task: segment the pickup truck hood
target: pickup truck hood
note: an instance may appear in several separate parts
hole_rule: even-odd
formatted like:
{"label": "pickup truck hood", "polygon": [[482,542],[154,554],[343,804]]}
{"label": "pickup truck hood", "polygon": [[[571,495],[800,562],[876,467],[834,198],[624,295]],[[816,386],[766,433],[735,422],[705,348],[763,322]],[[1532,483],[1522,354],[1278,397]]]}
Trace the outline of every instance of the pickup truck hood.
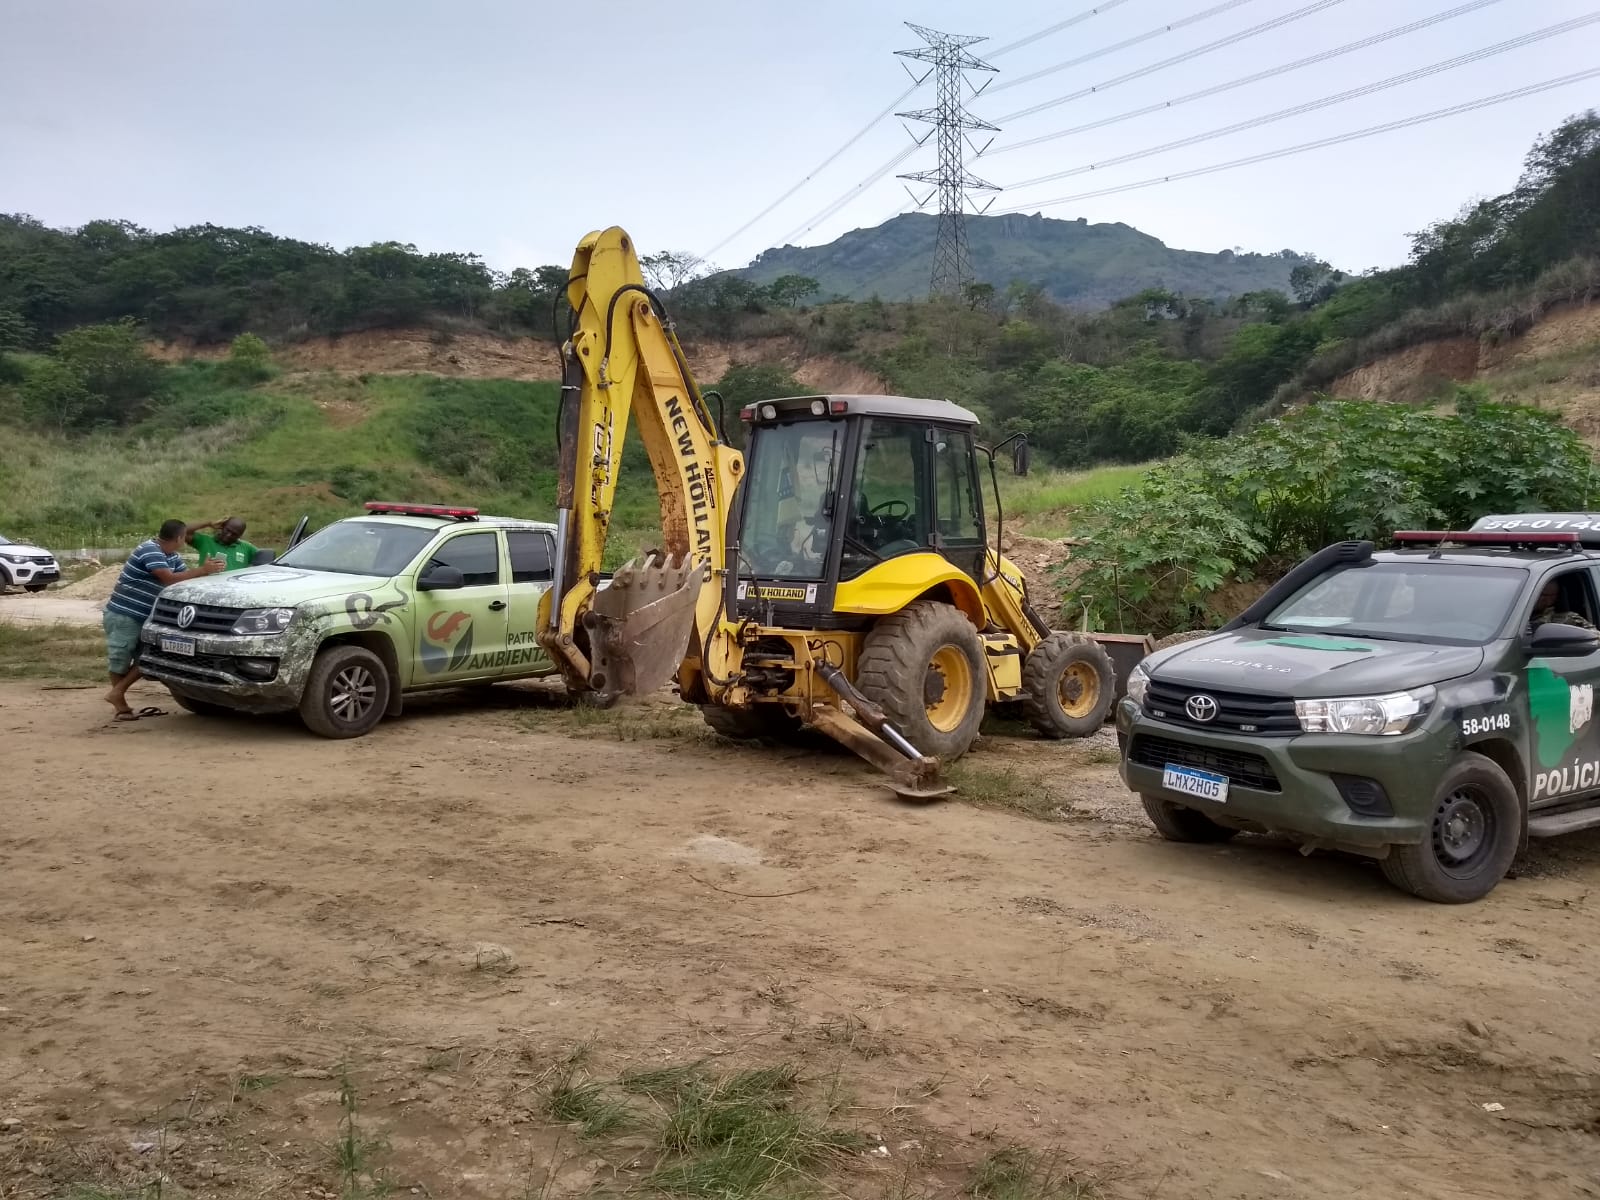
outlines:
{"label": "pickup truck hood", "polygon": [[1447,646],[1320,634],[1288,634],[1248,628],[1175,647],[1147,659],[1146,668],[1153,679],[1197,687],[1284,697],[1310,698],[1383,694],[1452,679],[1476,670],[1485,659],[1482,647]]}
{"label": "pickup truck hood", "polygon": [[162,594],[167,598],[185,603],[202,604],[233,608],[295,607],[316,601],[329,601],[362,595],[372,597],[381,592],[388,598],[395,590],[389,578],[305,570],[269,564],[170,585]]}

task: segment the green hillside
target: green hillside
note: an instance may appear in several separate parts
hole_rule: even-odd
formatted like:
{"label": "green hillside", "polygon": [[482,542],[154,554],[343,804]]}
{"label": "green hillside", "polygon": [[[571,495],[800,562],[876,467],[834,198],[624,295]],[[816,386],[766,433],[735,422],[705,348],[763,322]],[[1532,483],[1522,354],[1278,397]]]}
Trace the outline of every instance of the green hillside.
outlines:
{"label": "green hillside", "polygon": [[[1246,293],[1271,290],[1289,293],[1291,270],[1310,259],[1288,251],[1270,254],[1178,250],[1125,224],[1101,224],[1015,214],[966,219],[974,277],[1003,291],[1014,282],[1039,286],[1054,301],[1081,307],[1102,307],[1146,289],[1160,289],[1184,296],[1218,300]],[[737,274],[765,286],[788,274],[816,279],[822,295],[901,300],[927,296],[937,221],[933,214],[903,214],[876,228],[855,230],[822,247],[788,246],[767,250]]]}
{"label": "green hillside", "polygon": [[[558,388],[554,383],[373,376],[305,375],[248,388],[221,383],[214,364],[193,363],[172,370],[163,397],[139,423],[121,431],[62,436],[0,423],[0,533],[28,537],[61,549],[124,546],[147,535],[169,516],[194,520],[243,515],[257,544],[280,545],[301,515],[310,514],[314,525],[353,513],[369,498],[470,504],[500,514],[552,520],[554,508],[555,418]],[[625,558],[658,522],[652,481],[642,451],[630,443],[617,517],[616,552]]]}

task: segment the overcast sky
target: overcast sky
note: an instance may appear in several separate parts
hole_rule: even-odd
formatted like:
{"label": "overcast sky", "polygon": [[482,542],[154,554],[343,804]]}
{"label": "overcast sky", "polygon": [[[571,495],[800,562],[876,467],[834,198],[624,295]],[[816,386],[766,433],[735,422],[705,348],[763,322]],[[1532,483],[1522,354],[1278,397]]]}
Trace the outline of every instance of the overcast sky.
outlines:
{"label": "overcast sky", "polygon": [[[709,250],[809,173],[911,84],[894,52],[920,44],[904,21],[988,37],[971,49],[981,57],[1090,7],[1095,0],[806,0],[611,0],[603,5],[501,0],[0,0],[0,211],[21,211],[61,227],[108,216],[159,229],[201,222],[251,226],[340,247],[392,238],[430,250],[478,251],[496,268],[566,262],[587,229],[622,223],[644,249]],[[1224,0],[1110,0],[1108,12],[993,58],[1001,73],[971,111],[1004,127],[971,171],[1005,188],[994,209],[1033,211],[1041,202],[1258,154],[1486,97],[1600,65],[1600,23],[1313,113],[1055,182],[1013,186],[1325,97],[1600,10],[1598,0],[1509,0],[1329,61],[1107,127],[1007,152],[1005,146],[1188,94],[1457,7],[1469,0],[1319,0],[1327,7],[1261,35],[1029,116],[1011,115],[1307,7],[1318,0],[1236,0],[1228,11],[1027,83],[1011,81],[1215,7]],[[1049,216],[1131,224],[1181,249],[1311,250],[1350,270],[1403,261],[1410,232],[1513,184],[1532,139],[1600,99],[1597,78],[1447,120],[1183,182],[1037,209]],[[771,244],[824,242],[910,205],[895,174],[856,188],[908,144],[907,130],[891,116],[712,259],[734,267]],[[932,142],[896,170],[933,167]],[[807,230],[815,216],[847,192],[854,201]],[[931,83],[900,107],[933,105]]]}

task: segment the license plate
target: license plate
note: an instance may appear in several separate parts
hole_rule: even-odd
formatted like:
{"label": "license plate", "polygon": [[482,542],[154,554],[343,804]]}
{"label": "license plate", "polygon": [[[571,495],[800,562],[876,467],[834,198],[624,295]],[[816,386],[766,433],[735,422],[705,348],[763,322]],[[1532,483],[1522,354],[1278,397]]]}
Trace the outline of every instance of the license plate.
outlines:
{"label": "license plate", "polygon": [[1224,776],[1185,767],[1167,764],[1163,773],[1163,788],[1221,803],[1226,803],[1230,781]]}
{"label": "license plate", "polygon": [[170,636],[161,636],[159,644],[162,652],[182,656],[191,657],[195,655],[196,645],[194,639],[186,637]]}

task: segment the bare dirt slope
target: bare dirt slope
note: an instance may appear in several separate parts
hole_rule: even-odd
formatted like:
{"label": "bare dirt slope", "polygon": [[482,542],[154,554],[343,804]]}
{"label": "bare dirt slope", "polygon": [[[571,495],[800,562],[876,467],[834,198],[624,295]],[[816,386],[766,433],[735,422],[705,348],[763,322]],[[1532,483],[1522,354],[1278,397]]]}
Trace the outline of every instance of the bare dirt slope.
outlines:
{"label": "bare dirt slope", "polygon": [[[0,686],[0,736],[9,749],[0,852],[0,1197],[64,1196],[85,1179],[138,1181],[158,1170],[186,1196],[333,1196],[328,1154],[340,1114],[333,1065],[346,1061],[362,1094],[362,1127],[389,1139],[381,1157],[402,1187],[436,1197],[562,1196],[586,1189],[645,1152],[587,1145],[546,1118],[539,1097],[559,1057],[586,1040],[597,1070],[718,1059],[757,1066],[790,1059],[846,1091],[849,1119],[886,1147],[844,1169],[838,1195],[953,1195],[950,1170],[1006,1144],[1060,1148],[1106,1197],[1556,1197],[1600,1195],[1600,951],[1591,935],[1600,891],[1600,839],[1567,842],[1474,908],[1430,907],[1388,890],[1371,867],[1246,839],[1229,848],[1170,847],[1149,835],[1098,746],[1000,739],[968,762],[1060,801],[1055,823],[954,803],[911,809],[888,800],[848,758],[701,744],[665,714],[576,733],[514,688],[490,708],[435,702],[357,742],[317,741],[287,722],[210,722],[181,714],[110,726],[94,691],[51,693]],[[616,740],[663,726],[668,739]]]}
{"label": "bare dirt slope", "polygon": [[[435,374],[460,377],[553,380],[560,378],[559,354],[553,342],[527,337],[502,337],[481,333],[447,334],[420,328],[358,332],[337,337],[318,337],[273,348],[274,361],[292,371],[333,371],[345,374]],[[685,343],[685,352],[695,376],[706,387],[723,376],[731,365],[745,363],[782,364],[807,388],[834,394],[882,394],[886,389],[882,380],[866,369],[839,357],[809,354],[800,343],[787,337],[733,342],[706,340]],[[181,343],[156,344],[152,352],[167,360],[225,357],[227,347]]]}
{"label": "bare dirt slope", "polygon": [[1328,393],[1339,398],[1417,402],[1434,396],[1442,384],[1481,381],[1488,386],[1493,399],[1547,408],[1560,413],[1563,421],[1593,445],[1600,446],[1600,304],[1574,304],[1552,310],[1524,334],[1496,343],[1467,338],[1442,339],[1399,350],[1342,376],[1331,385]]}

